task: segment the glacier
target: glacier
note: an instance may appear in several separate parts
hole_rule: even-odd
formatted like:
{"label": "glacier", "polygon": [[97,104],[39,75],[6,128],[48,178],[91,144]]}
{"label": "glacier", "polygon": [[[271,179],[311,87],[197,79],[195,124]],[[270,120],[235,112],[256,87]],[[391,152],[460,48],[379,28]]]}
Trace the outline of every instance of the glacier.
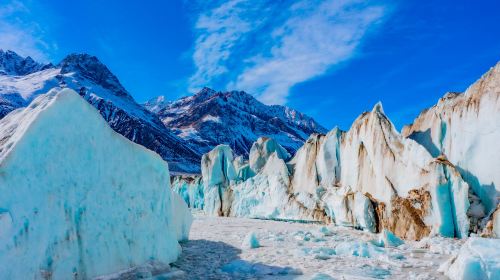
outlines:
{"label": "glacier", "polygon": [[500,243],[498,239],[489,239],[485,238],[471,237],[467,241],[461,248],[458,254],[440,267],[440,271],[444,272],[449,277],[452,279],[463,280],[471,279],[486,280],[500,279]]}
{"label": "glacier", "polygon": [[[386,230],[403,239],[419,240],[427,236],[438,235],[448,237],[466,238],[472,233],[488,236],[499,236],[499,219],[498,193],[496,189],[495,164],[484,164],[480,172],[470,168],[466,158],[476,162],[480,159],[492,158],[484,152],[495,145],[490,142],[497,138],[493,128],[498,124],[497,118],[486,118],[500,112],[498,105],[500,72],[498,64],[463,94],[448,94],[434,107],[422,113],[413,124],[399,132],[386,115],[381,103],[377,103],[372,110],[361,114],[347,132],[334,127],[327,135],[313,133],[292,158],[276,140],[268,137],[260,138],[252,145],[248,159],[237,157],[229,146],[220,146],[205,155],[202,164],[203,192],[197,192],[197,199],[203,200],[205,206],[210,205],[206,212],[214,215],[259,218],[331,222],[337,225],[352,227],[375,233]],[[476,123],[491,132],[483,136],[478,132],[469,140],[459,141],[461,127],[452,128],[461,124],[472,126]],[[446,123],[449,115],[457,119],[450,123]],[[430,130],[425,135],[421,133],[426,127]],[[496,162],[499,156],[493,156],[492,162]],[[195,198],[188,195],[190,202]],[[470,176],[477,173],[479,177]],[[177,184],[183,184],[181,179]]]}
{"label": "glacier", "polygon": [[13,111],[0,121],[0,206],[0,275],[7,279],[87,279],[111,273],[150,262],[168,264],[176,260],[181,250],[178,242],[188,237],[192,219],[186,204],[179,196],[171,191],[168,164],[157,154],[131,142],[111,129],[96,109],[71,89],[55,90],[38,96],[28,107]]}
{"label": "glacier", "polygon": [[437,104],[429,109],[422,112],[412,124],[403,128],[403,134],[407,137],[415,140],[428,150],[435,157],[444,154],[452,164],[456,166],[461,175],[481,200],[487,213],[491,213],[498,205],[500,194],[500,174],[497,169],[500,164],[500,149],[497,143],[500,136],[500,64],[499,62],[463,93],[449,93],[439,100]]}

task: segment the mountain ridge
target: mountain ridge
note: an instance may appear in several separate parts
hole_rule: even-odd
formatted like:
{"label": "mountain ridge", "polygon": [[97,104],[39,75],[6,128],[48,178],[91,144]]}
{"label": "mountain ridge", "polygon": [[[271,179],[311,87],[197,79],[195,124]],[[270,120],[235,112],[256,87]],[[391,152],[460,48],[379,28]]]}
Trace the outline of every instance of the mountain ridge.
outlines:
{"label": "mountain ridge", "polygon": [[312,118],[298,111],[285,106],[277,105],[265,105],[249,94],[243,91],[218,91],[205,87],[194,95],[183,97],[177,100],[167,102],[163,96],[153,98],[144,104],[146,108],[158,115],[165,125],[171,129],[178,136],[194,143],[202,153],[206,153],[218,144],[227,144],[239,155],[248,156],[252,143],[262,136],[276,138],[289,152],[294,153],[312,133],[324,133],[328,131]]}
{"label": "mountain ridge", "polygon": [[[327,132],[324,128],[308,116],[288,107],[276,105],[268,106],[261,103],[252,96],[242,91],[220,92],[205,88],[193,96],[169,102],[163,97],[158,97],[149,103],[139,104],[121,83],[108,67],[95,56],[84,53],[73,53],[66,56],[57,64],[44,64],[36,62],[30,57],[23,57],[12,51],[0,51],[0,119],[15,109],[28,106],[38,95],[47,93],[51,88],[71,88],[77,92],[100,112],[102,116],[114,130],[132,141],[142,145],[158,153],[170,164],[170,168],[173,172],[188,173],[198,173],[202,154],[223,142],[229,142],[238,154],[247,156],[252,143],[260,136],[270,136],[280,140],[289,151],[294,153],[311,134],[317,132]],[[203,111],[211,111],[207,114],[199,114],[185,113],[180,105],[194,100],[199,102]],[[212,123],[199,132],[199,139],[185,136],[199,131],[181,128],[183,122],[200,123]],[[222,126],[239,123],[238,119],[247,120],[236,129],[228,131],[212,125],[217,124]],[[201,137],[206,131],[210,142]],[[175,117],[177,121],[167,119],[165,115]],[[216,132],[215,136],[209,132],[212,127]],[[219,116],[215,112],[226,113]],[[179,123],[179,128],[172,124]]]}
{"label": "mountain ridge", "polygon": [[130,140],[158,153],[164,159],[168,161],[173,171],[184,172],[198,172],[198,167],[200,155],[181,139],[170,132],[156,116],[138,104],[121,84],[118,79],[97,57],[86,54],[71,54],[65,57],[59,64],[44,66],[36,64],[28,69],[11,67],[11,65],[26,65],[22,62],[30,59],[22,57],[11,51],[0,53],[9,59],[1,59],[7,62],[7,69],[15,69],[3,72],[0,76],[0,117],[4,116],[15,109],[27,106],[38,95],[47,93],[51,88],[71,88],[77,92],[100,112],[102,116],[114,130]]}

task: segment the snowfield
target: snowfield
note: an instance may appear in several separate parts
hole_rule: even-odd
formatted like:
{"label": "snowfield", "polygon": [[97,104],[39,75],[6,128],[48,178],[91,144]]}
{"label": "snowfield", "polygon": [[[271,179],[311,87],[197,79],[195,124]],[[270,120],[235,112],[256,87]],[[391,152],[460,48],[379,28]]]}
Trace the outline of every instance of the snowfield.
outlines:
{"label": "snowfield", "polygon": [[201,212],[195,212],[189,242],[182,244],[183,252],[178,260],[172,266],[186,273],[180,279],[358,279],[449,279],[437,269],[460,250],[463,240],[444,238],[427,238],[419,242],[406,241],[397,247],[381,247],[380,238],[387,240],[384,236],[342,227],[327,226],[320,224],[310,224],[241,218],[207,216]]}

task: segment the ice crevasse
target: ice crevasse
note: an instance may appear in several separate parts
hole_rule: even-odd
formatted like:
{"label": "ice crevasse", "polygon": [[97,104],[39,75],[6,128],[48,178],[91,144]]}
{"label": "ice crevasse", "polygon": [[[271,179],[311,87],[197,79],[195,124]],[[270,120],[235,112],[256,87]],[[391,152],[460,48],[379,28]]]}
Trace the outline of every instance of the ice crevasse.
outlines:
{"label": "ice crevasse", "polygon": [[115,272],[152,261],[167,264],[176,260],[181,251],[178,241],[187,238],[191,223],[191,215],[184,201],[171,191],[168,165],[157,154],[131,142],[113,131],[94,108],[86,102],[74,91],[67,89],[53,89],[48,93],[37,98],[27,107],[12,112],[0,121],[0,257],[0,275],[6,279],[36,279],[40,278],[61,279],[86,279]]}

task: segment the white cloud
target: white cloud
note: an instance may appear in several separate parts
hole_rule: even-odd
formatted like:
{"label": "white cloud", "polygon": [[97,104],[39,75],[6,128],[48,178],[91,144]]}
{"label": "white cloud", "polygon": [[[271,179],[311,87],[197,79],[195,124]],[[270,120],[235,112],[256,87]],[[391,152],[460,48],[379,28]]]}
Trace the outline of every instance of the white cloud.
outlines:
{"label": "white cloud", "polygon": [[197,70],[190,80],[192,88],[197,88],[205,85],[210,79],[228,72],[226,64],[232,53],[235,44],[245,36],[245,33],[252,31],[254,27],[249,18],[244,18],[245,14],[250,14],[255,11],[256,6],[245,0],[232,0],[224,3],[200,15],[195,25],[197,36],[193,58]]}
{"label": "white cloud", "polygon": [[34,22],[26,21],[30,13],[28,8],[21,1],[10,1],[10,2],[0,7],[0,48],[6,50],[12,50],[23,56],[30,56],[36,60],[46,62],[50,59],[47,54],[51,49],[57,48],[55,44],[48,44],[43,38],[43,31],[41,27]]}
{"label": "white cloud", "polygon": [[196,26],[197,36],[193,58],[198,71],[191,77],[192,86],[197,87],[204,83],[208,85],[214,80],[222,79],[228,89],[241,89],[258,95],[261,101],[272,104],[285,104],[290,89],[295,85],[321,75],[337,64],[354,56],[368,29],[383,17],[385,10],[383,6],[368,3],[356,0],[334,0],[318,1],[304,0],[283,4],[278,1],[229,0],[199,15]]}

